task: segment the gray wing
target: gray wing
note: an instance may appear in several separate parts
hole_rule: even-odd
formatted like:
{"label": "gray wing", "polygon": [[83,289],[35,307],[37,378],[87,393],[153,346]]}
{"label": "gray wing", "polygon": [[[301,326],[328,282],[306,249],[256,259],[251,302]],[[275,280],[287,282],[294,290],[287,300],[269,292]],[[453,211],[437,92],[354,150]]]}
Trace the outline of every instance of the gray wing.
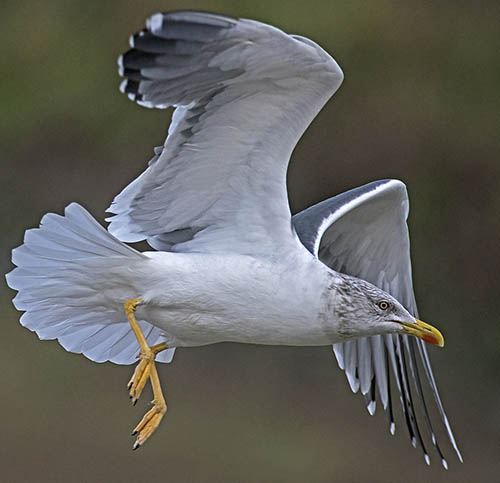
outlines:
{"label": "gray wing", "polygon": [[[364,279],[389,293],[402,303],[414,316],[418,315],[413,291],[411,269],[408,228],[406,222],[409,204],[405,184],[396,180],[381,180],[359,187],[317,204],[293,216],[293,223],[300,240],[309,251],[334,270]],[[424,398],[417,359],[420,360],[451,443],[461,462],[461,456],[442,404],[434,378],[425,344],[419,339],[403,335],[384,335],[335,344],[333,348],[340,367],[344,370],[353,393],[362,390],[370,414],[374,414],[376,406],[376,387],[381,402],[390,422],[391,434],[395,431],[391,396],[390,375],[391,370],[399,393],[403,413],[413,446],[419,445],[423,450],[426,462],[430,461],[418,423],[414,403],[420,405],[431,440],[441,459],[443,466],[448,466],[436,439]],[[409,384],[412,378],[414,391]]]}
{"label": "gray wing", "polygon": [[305,129],[342,82],[343,74],[335,61],[322,49],[310,40],[287,34],[276,28],[254,21],[198,12],[173,12],[153,15],[147,22],[147,28],[131,37],[132,48],[119,58],[120,73],[126,78],[120,87],[131,99],[144,106],[158,108],[176,106],[164,147],[157,149],[146,170],[117,196],[108,210],[116,215],[110,218],[109,231],[119,239],[130,242],[147,239],[153,247],[160,250],[252,253],[265,253],[278,244],[294,243],[286,186],[286,170],[292,150]]}

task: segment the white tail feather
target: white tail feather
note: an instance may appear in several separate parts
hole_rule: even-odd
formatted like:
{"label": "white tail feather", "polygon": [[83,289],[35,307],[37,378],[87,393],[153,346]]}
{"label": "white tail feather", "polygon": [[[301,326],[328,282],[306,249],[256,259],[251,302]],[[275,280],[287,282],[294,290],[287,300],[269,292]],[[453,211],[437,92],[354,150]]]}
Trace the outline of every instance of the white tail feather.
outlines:
{"label": "white tail feather", "polygon": [[[65,215],[48,214],[43,217],[39,228],[26,231],[23,245],[13,250],[12,261],[18,267],[6,275],[8,285],[19,292],[14,301],[16,309],[26,311],[21,318],[22,325],[37,333],[40,339],[57,339],[66,350],[82,354],[96,362],[110,361],[119,364],[129,364],[135,362],[139,347],[123,311],[111,309],[104,299],[102,288],[108,269],[121,265],[126,261],[143,259],[144,255],[116,239],[108,232],[80,205],[72,203],[65,210]],[[164,341],[161,330],[145,321],[138,321],[149,345],[153,345]],[[158,354],[157,360],[161,362],[171,362],[175,348],[171,348]]]}

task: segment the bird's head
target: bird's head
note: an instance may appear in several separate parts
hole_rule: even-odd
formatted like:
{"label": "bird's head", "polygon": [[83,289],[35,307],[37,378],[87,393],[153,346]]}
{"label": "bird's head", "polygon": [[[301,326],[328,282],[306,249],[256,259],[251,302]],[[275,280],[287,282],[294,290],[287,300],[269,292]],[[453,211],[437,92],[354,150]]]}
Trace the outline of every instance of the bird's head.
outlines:
{"label": "bird's head", "polygon": [[336,284],[334,308],[335,318],[338,324],[337,331],[346,338],[362,337],[380,334],[395,333],[409,334],[420,338],[427,342],[442,347],[444,343],[444,339],[441,333],[434,327],[414,317],[393,297],[386,292],[363,280],[345,275],[341,275],[340,283]]}

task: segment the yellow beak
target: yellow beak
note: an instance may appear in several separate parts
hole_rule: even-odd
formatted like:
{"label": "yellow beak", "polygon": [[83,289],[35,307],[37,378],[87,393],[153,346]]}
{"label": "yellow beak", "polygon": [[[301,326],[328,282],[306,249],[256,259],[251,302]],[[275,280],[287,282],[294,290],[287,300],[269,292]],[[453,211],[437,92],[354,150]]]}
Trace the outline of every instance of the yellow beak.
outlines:
{"label": "yellow beak", "polygon": [[413,335],[420,338],[426,342],[442,347],[444,346],[444,340],[443,336],[439,330],[432,326],[416,318],[416,324],[410,323],[400,322],[403,326],[406,333]]}

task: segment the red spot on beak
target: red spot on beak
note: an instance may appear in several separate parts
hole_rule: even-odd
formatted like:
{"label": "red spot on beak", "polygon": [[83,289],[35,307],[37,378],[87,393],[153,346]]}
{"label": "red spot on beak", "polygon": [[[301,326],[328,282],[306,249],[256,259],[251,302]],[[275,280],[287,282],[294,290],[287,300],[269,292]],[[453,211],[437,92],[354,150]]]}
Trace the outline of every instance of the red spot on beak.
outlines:
{"label": "red spot on beak", "polygon": [[425,342],[426,342],[430,343],[434,345],[440,345],[439,341],[437,338],[430,334],[426,334],[421,337]]}

